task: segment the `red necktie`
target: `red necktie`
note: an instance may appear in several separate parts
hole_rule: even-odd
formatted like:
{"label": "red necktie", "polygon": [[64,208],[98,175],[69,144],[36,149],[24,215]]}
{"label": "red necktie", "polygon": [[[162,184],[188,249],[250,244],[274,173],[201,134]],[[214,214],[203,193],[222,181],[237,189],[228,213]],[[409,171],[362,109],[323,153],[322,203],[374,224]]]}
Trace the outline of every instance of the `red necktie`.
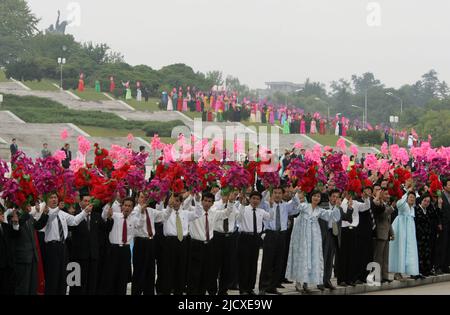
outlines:
{"label": "red necktie", "polygon": [[127,244],[127,224],[126,217],[124,217],[123,225],[122,238],[122,242],[123,244]]}
{"label": "red necktie", "polygon": [[206,236],[206,240],[209,241],[210,241],[209,228],[208,213],[209,212],[205,212],[205,222]]}
{"label": "red necktie", "polygon": [[148,234],[150,238],[153,237],[153,233],[151,223],[150,216],[148,214],[147,210],[145,210],[146,217],[146,221]]}

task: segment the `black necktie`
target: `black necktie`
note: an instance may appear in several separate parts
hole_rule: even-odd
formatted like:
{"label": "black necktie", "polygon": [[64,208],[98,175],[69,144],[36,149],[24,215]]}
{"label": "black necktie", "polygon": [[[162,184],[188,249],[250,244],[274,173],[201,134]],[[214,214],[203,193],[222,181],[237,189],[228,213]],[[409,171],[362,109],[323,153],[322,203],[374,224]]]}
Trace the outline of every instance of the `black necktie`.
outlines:
{"label": "black necktie", "polygon": [[62,224],[60,219],[58,215],[57,216],[58,225],[59,233],[59,241],[63,242],[65,238],[64,236],[64,232]]}
{"label": "black necktie", "polygon": [[257,227],[256,209],[257,208],[253,208],[253,231],[254,235],[257,235],[258,234]]}
{"label": "black necktie", "polygon": [[276,213],[276,231],[281,231],[281,221],[280,210],[280,206],[281,205],[277,204]]}
{"label": "black necktie", "polygon": [[370,213],[372,226],[372,230],[375,230],[376,226],[376,224],[375,219],[373,214],[372,209],[369,209]]}
{"label": "black necktie", "polygon": [[[227,218],[226,217],[223,221],[223,227],[224,233],[228,233],[229,231],[229,219]],[[225,209],[227,208],[227,204],[225,204]]]}
{"label": "black necktie", "polygon": [[88,214],[87,217],[87,226],[89,232],[90,230],[90,222],[91,224],[90,214]]}

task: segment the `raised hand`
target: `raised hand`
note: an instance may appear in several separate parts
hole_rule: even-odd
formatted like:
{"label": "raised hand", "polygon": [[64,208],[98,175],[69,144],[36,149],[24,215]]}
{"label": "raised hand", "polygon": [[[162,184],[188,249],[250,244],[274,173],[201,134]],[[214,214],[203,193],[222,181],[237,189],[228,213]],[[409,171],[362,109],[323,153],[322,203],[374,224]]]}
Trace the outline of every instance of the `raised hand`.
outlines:
{"label": "raised hand", "polygon": [[91,213],[93,209],[93,205],[91,204],[89,204],[84,211],[88,214],[90,214]]}
{"label": "raised hand", "polygon": [[16,210],[15,209],[12,213],[12,215],[11,222],[15,225],[17,225],[19,222],[18,211]]}

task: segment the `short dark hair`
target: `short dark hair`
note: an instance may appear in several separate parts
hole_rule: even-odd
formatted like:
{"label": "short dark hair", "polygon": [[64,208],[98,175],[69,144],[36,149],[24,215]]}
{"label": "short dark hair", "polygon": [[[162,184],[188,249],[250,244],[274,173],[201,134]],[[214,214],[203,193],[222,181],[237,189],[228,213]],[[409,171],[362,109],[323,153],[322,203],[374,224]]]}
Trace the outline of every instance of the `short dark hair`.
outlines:
{"label": "short dark hair", "polygon": [[315,189],[313,190],[309,193],[307,197],[307,200],[310,204],[312,201],[312,197],[317,194],[320,195],[321,199],[322,197],[322,193],[319,191],[321,190]]}
{"label": "short dark hair", "polygon": [[283,191],[281,192],[284,193],[285,192],[285,188],[281,186],[277,186],[279,187],[274,187],[273,190],[279,189]]}
{"label": "short dark hair", "polygon": [[139,149],[141,151],[145,150],[145,146],[140,146]]}
{"label": "short dark hair", "polygon": [[12,141],[16,141],[16,138],[13,138]]}
{"label": "short dark hair", "polygon": [[262,198],[262,194],[260,192],[256,191],[252,191],[249,196],[249,198],[253,198],[251,197],[256,196],[260,198],[261,200]]}
{"label": "short dark hair", "polygon": [[202,195],[202,201],[206,199],[211,199],[214,203],[215,197],[211,192],[210,192],[204,192]]}
{"label": "short dark hair", "polygon": [[340,193],[340,190],[336,189],[331,189],[333,190],[329,191],[328,195],[331,196],[335,193],[338,193],[340,196],[341,191]]}
{"label": "short dark hair", "polygon": [[447,186],[447,185],[450,180],[450,176],[449,178],[445,178],[442,180],[442,184],[444,187]]}
{"label": "short dark hair", "polygon": [[127,197],[122,200],[122,205],[124,205],[124,203],[128,201],[132,202],[134,208],[135,204],[135,202],[134,198],[130,197]]}
{"label": "short dark hair", "polygon": [[407,195],[408,198],[410,196],[408,195],[413,195],[416,199],[416,193],[412,191],[409,191]]}
{"label": "short dark hair", "polygon": [[174,193],[173,197],[174,195],[174,199],[175,198],[179,200],[179,202],[183,202],[183,195],[179,193]]}

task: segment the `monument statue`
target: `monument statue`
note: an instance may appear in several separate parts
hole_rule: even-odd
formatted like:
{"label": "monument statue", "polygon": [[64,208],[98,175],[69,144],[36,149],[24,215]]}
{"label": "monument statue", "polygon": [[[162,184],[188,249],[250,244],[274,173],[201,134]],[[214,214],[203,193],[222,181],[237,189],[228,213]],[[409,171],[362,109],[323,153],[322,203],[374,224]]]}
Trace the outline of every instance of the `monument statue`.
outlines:
{"label": "monument statue", "polygon": [[51,24],[47,30],[46,28],[46,34],[56,34],[65,35],[65,30],[67,26],[69,23],[68,21],[64,21],[60,23],[60,10],[58,10],[58,15],[57,20],[55,25]]}

